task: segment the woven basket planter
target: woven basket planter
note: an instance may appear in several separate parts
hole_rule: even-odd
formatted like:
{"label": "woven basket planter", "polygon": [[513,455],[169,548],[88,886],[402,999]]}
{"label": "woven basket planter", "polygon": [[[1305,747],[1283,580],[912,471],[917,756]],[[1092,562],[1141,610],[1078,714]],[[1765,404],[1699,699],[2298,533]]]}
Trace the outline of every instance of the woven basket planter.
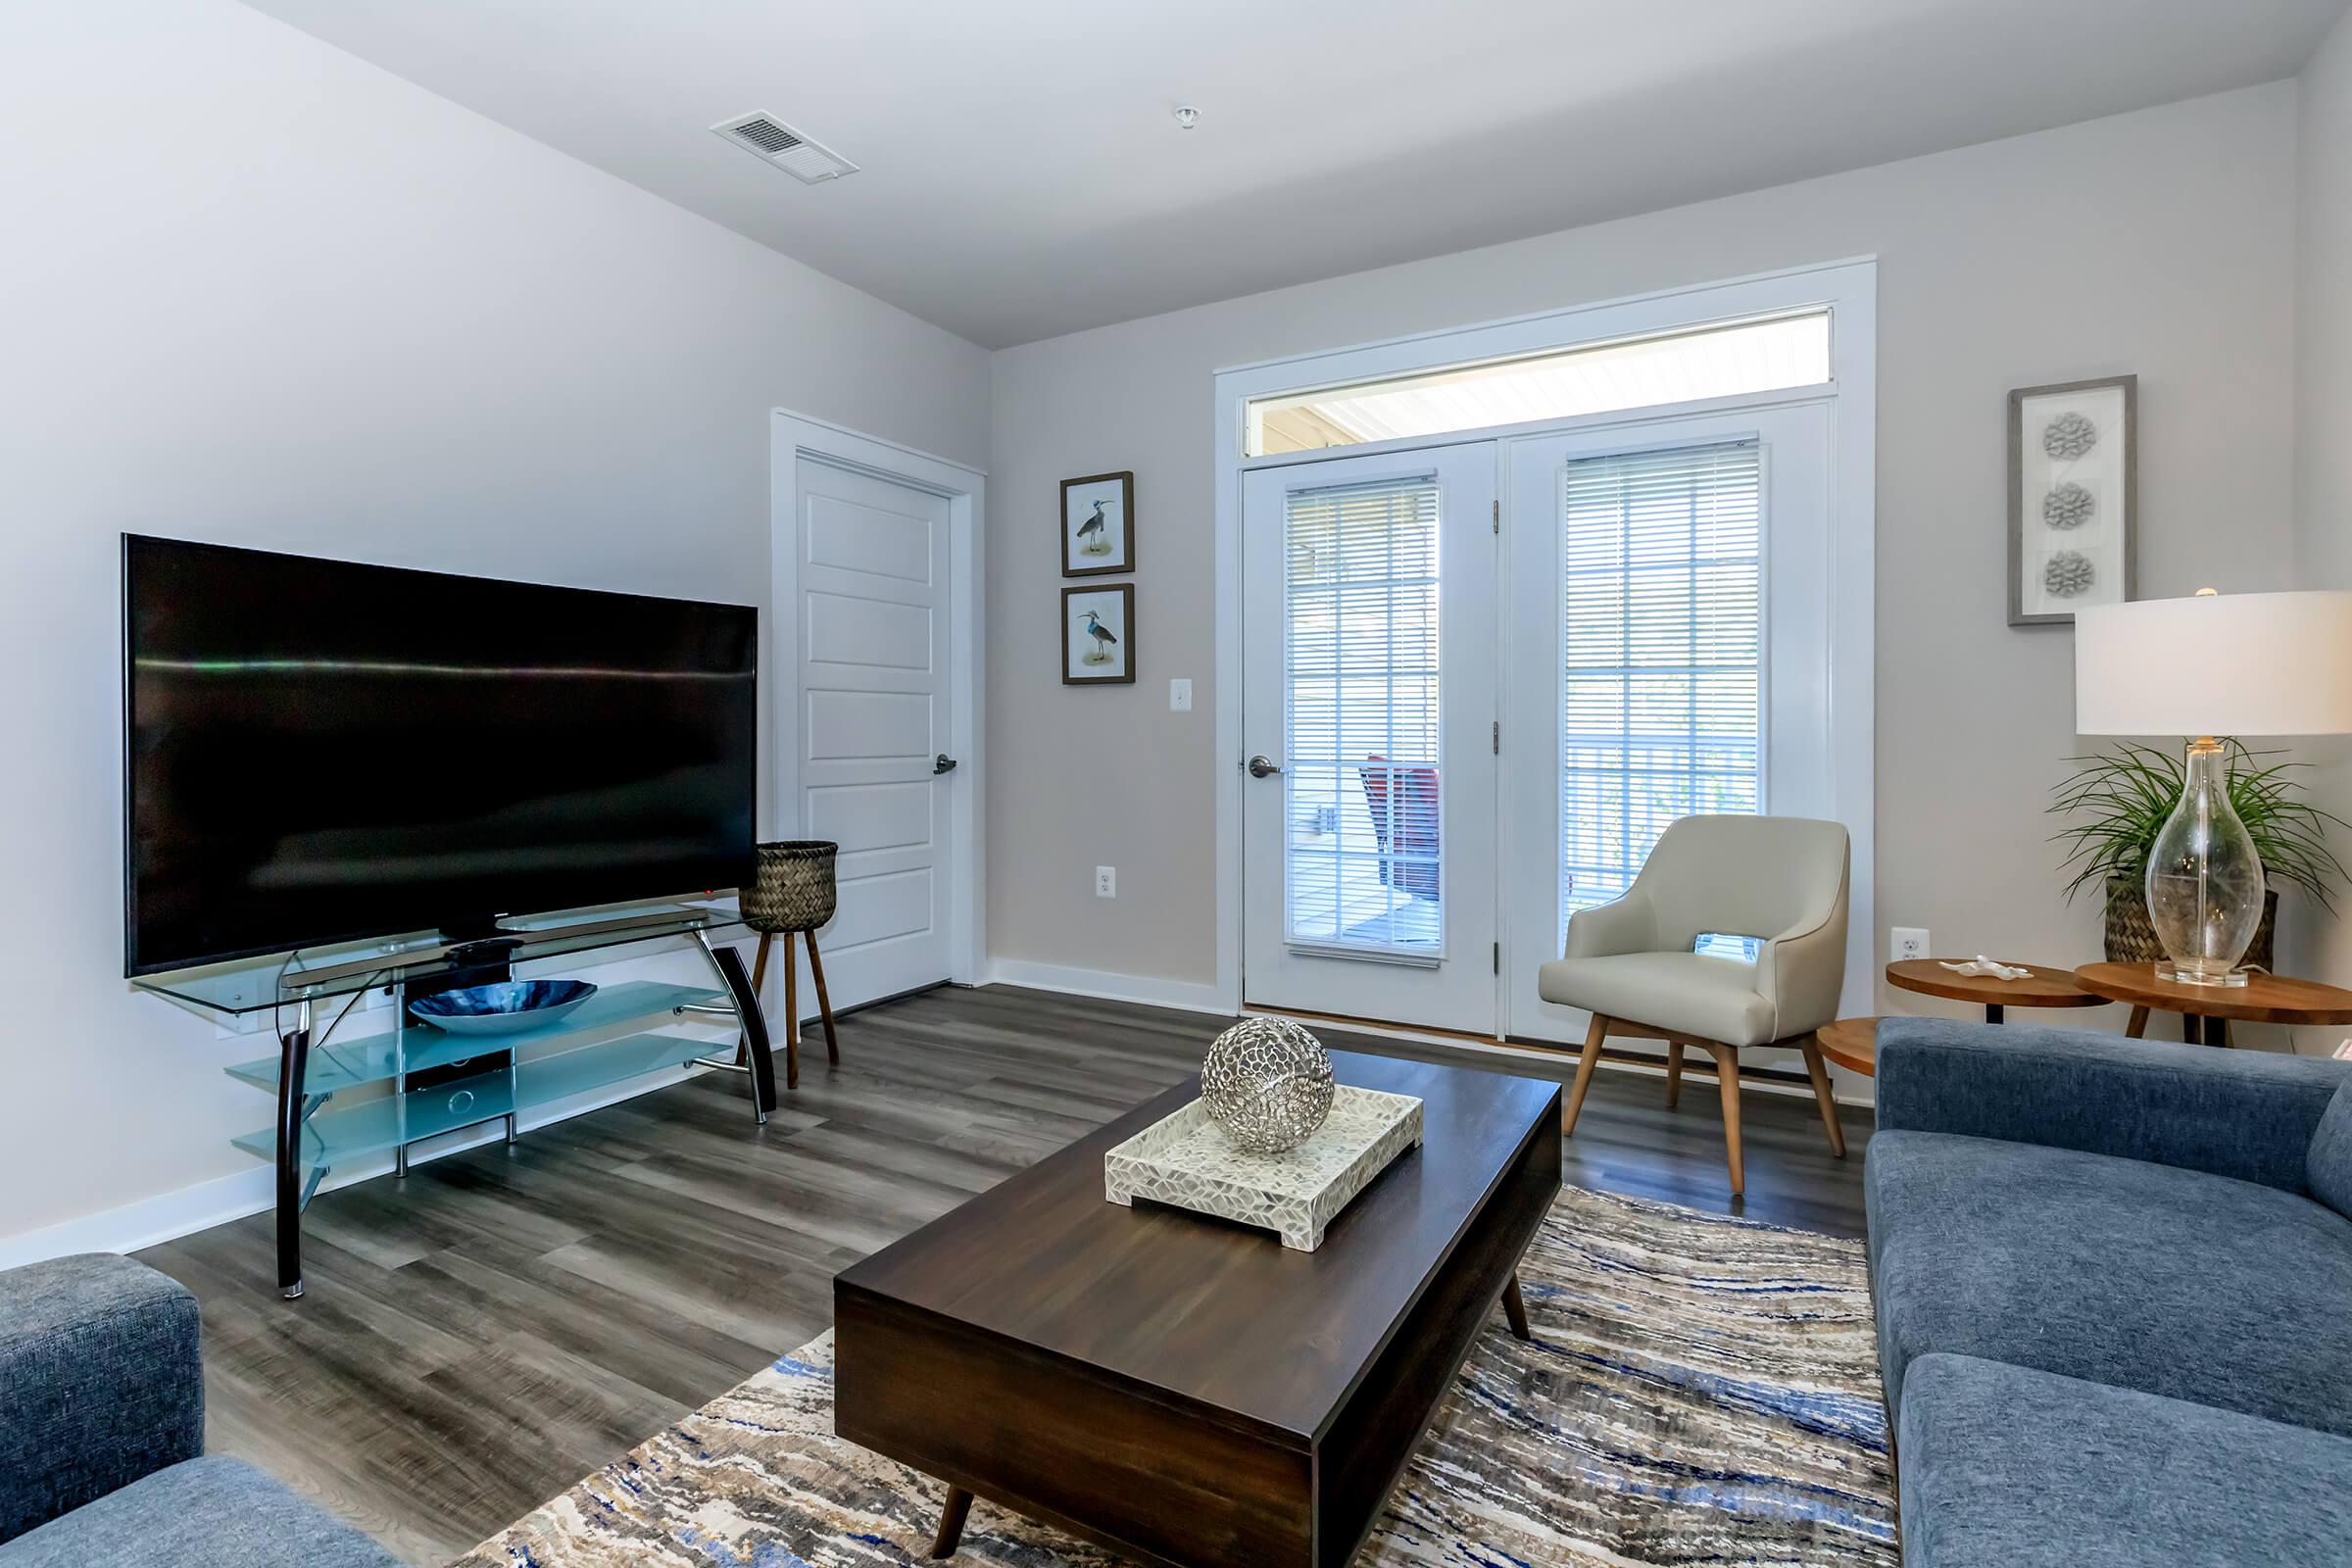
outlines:
{"label": "woven basket planter", "polygon": [[[2112,962],[2137,963],[2161,960],[2167,956],[2154,930],[2141,880],[2117,877],[2108,880],[2104,926],[2105,956]],[[2275,934],[2278,898],[2275,890],[2266,891],[2263,912],[2252,942],[2241,963],[2271,973],[2274,967]]]}
{"label": "woven basket planter", "polygon": [[839,845],[830,841],[782,841],[758,844],[755,884],[740,891],[740,905],[746,925],[756,931],[770,934],[818,930],[832,918],[836,906],[836,859]]}

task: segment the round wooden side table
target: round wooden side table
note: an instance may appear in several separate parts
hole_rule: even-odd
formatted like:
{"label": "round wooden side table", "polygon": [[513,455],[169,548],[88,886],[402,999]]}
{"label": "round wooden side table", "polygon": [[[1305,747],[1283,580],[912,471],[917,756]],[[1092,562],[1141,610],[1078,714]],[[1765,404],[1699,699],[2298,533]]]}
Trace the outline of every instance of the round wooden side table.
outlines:
{"label": "round wooden side table", "polygon": [[2126,1035],[2142,1039],[2152,1009],[2180,1014],[2184,1042],[2229,1046],[2229,1025],[2231,1020],[2291,1025],[2352,1025],[2352,991],[2321,983],[2262,973],[2251,974],[2243,987],[2193,986],[2157,978],[2154,964],[2102,962],[2085,965],[2074,972],[2077,980],[2098,999],[2128,1004],[2132,1009]]}
{"label": "round wooden side table", "polygon": [[1818,1029],[1815,1038],[1821,1054],[1828,1061],[1863,1076],[1875,1076],[1876,1037],[1880,1018],[1873,1016],[1859,1016],[1838,1019]]}
{"label": "round wooden side table", "polygon": [[2003,1023],[2007,1006],[2061,1008],[2100,1005],[2105,999],[2085,989],[2075,972],[2037,965],[2021,965],[2031,971],[2026,978],[2006,981],[1995,976],[1966,976],[1944,967],[1939,960],[1918,959],[1888,963],[1885,978],[1894,987],[1919,994],[1983,1004],[1987,1023]]}

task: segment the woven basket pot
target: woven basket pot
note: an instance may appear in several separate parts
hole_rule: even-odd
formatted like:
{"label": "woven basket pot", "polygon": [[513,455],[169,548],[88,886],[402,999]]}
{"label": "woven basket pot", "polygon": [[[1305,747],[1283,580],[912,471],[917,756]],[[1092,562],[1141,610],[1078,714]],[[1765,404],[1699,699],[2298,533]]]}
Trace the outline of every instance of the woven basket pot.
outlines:
{"label": "woven basket pot", "polygon": [[740,906],[747,926],[766,934],[814,931],[830,921],[837,906],[836,859],[839,845],[830,841],[781,841],[758,844],[755,885],[740,891]]}
{"label": "woven basket pot", "polygon": [[[2105,956],[2111,962],[2139,963],[2160,960],[2167,956],[2154,930],[2141,880],[2116,877],[2108,880],[2104,927]],[[2275,935],[2278,897],[2275,889],[2266,892],[2263,911],[2252,942],[2241,963],[2271,973],[2274,968]]]}

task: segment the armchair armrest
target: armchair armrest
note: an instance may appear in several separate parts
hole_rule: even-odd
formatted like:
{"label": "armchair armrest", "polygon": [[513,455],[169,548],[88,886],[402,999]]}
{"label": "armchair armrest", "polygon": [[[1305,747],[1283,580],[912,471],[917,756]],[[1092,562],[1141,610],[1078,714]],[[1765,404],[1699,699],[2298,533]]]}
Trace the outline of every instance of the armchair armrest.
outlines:
{"label": "armchair armrest", "polygon": [[1638,886],[1611,902],[1578,910],[1570,916],[1564,944],[1563,958],[1610,956],[1654,951],[1658,945],[1654,918],[1647,897]]}
{"label": "armchair armrest", "polygon": [[1777,1038],[1785,1039],[1816,1029],[1836,1018],[1844,975],[1847,929],[1842,899],[1826,918],[1783,932],[1765,943],[1757,957],[1757,991],[1775,1004]]}
{"label": "armchair armrest", "polygon": [[199,1456],[203,1450],[204,1401],[197,1302],[177,1282],[124,1257],[85,1253],[0,1272],[0,1543],[16,1537],[169,1465]]}
{"label": "armchair armrest", "polygon": [[1879,1131],[1931,1131],[2061,1148],[2165,1164],[2304,1192],[2310,1143],[2334,1093],[2352,1074],[2352,1066],[2331,1060],[2146,1041],[2082,1031],[1976,1024],[1930,1018],[1886,1018],[1879,1026],[1876,1106]]}

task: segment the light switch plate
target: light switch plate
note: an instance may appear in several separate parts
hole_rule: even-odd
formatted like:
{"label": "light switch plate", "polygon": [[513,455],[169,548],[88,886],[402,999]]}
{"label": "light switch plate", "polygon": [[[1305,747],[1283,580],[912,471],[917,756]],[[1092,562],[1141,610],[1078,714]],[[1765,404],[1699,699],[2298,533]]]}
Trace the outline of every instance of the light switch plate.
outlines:
{"label": "light switch plate", "polygon": [[1190,712],[1193,709],[1193,681],[1189,678],[1172,678],[1169,684],[1169,710],[1175,712]]}

